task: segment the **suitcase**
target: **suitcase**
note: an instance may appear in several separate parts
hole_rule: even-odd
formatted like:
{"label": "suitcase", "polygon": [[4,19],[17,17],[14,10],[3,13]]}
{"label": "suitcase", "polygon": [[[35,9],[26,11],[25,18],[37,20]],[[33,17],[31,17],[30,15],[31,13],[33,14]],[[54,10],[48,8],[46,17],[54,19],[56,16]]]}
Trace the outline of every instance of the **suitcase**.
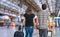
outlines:
{"label": "suitcase", "polygon": [[52,31],[50,29],[48,32],[48,37],[52,37]]}
{"label": "suitcase", "polygon": [[17,31],[14,33],[14,37],[24,37],[24,33],[22,32]]}
{"label": "suitcase", "polygon": [[19,28],[21,28],[23,30],[17,31],[14,33],[14,37],[24,37],[24,34],[23,29],[21,27],[20,25]]}

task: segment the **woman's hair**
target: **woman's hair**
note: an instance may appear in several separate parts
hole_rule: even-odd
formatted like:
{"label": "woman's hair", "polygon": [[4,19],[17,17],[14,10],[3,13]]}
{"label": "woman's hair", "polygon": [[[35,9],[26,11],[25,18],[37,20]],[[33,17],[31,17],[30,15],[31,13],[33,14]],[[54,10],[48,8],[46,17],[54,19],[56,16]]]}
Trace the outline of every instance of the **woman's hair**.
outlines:
{"label": "woman's hair", "polygon": [[47,5],[46,4],[42,4],[42,8],[44,11],[47,7]]}
{"label": "woman's hair", "polygon": [[31,11],[32,11],[32,7],[29,6],[26,10],[26,12]]}

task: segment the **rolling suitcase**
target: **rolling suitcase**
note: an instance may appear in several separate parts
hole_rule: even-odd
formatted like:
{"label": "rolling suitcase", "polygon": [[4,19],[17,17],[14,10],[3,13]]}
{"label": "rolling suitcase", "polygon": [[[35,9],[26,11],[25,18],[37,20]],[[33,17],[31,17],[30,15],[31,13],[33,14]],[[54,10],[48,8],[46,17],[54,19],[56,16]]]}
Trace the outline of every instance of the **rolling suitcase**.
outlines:
{"label": "rolling suitcase", "polygon": [[[20,31],[16,31],[14,34],[14,37],[24,37],[24,33],[21,29]],[[21,26],[20,27],[22,30]]]}
{"label": "rolling suitcase", "polygon": [[22,32],[17,31],[14,33],[14,37],[24,37],[24,33]]}
{"label": "rolling suitcase", "polygon": [[50,29],[48,32],[48,37],[52,37],[52,31]]}

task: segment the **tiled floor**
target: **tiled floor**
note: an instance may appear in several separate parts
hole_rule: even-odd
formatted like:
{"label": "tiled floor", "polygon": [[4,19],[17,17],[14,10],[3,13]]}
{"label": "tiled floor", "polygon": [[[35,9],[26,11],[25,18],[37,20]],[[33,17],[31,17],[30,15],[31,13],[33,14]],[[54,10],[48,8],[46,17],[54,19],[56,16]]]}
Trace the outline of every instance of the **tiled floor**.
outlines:
{"label": "tiled floor", "polygon": [[[0,37],[13,37],[14,33],[17,29],[17,26],[16,28],[12,27],[6,28],[8,27],[0,27]],[[56,28],[56,32],[55,36],[52,37],[60,37],[60,28]],[[33,37],[39,37],[38,33],[40,32],[36,31],[33,33]],[[24,32],[25,34],[25,31]]]}

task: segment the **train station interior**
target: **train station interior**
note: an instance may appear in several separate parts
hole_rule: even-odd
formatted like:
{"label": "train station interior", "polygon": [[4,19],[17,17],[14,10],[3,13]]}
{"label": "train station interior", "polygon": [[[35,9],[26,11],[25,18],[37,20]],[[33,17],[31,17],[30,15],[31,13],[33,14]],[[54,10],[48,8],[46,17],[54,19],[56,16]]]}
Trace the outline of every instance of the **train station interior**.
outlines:
{"label": "train station interior", "polygon": [[[42,6],[44,4],[47,6],[45,11],[49,13],[49,15],[53,14],[51,15],[55,18],[53,18],[55,27],[55,31],[55,32],[54,31],[54,30],[52,30],[54,33],[54,34],[52,33],[52,35],[49,31],[47,36],[50,37],[60,37],[60,0],[0,0],[0,37],[14,37],[14,32],[18,30],[18,26],[21,25],[23,25],[21,21],[23,18],[24,13],[25,14],[28,7],[30,6],[33,14],[37,16],[38,16],[38,13],[42,11],[43,11]],[[39,37],[39,30],[38,29],[34,29],[33,33],[33,37]],[[25,32],[25,27],[22,28],[24,29],[22,29],[24,33],[24,37],[25,37],[26,33]],[[11,22],[14,21],[12,26]],[[8,22],[7,23],[7,24],[4,23]],[[48,16],[48,15],[47,14],[47,16]],[[46,16],[46,18],[47,18],[47,17]],[[42,19],[43,19],[43,18],[42,17]]]}

